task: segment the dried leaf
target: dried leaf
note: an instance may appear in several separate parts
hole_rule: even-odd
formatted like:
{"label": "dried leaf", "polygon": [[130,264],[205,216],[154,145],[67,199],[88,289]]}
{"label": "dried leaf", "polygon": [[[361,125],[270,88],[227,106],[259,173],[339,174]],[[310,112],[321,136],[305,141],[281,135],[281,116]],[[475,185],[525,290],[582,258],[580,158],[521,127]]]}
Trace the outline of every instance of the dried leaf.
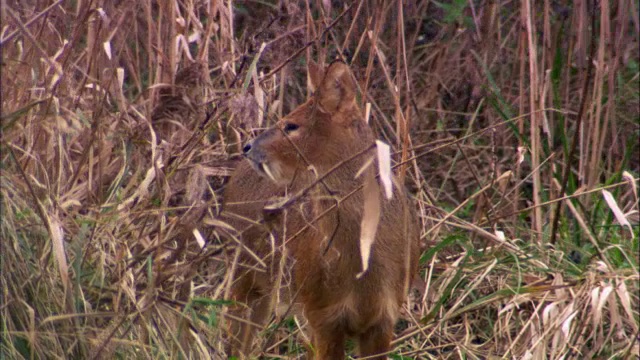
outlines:
{"label": "dried leaf", "polygon": [[103,8],[99,7],[100,8],[96,8],[96,10],[99,15],[103,21],[107,21],[108,19],[108,17],[106,13]]}
{"label": "dried leaf", "polygon": [[53,61],[50,62],[53,64],[53,69],[55,73],[53,75],[49,84],[49,89],[53,89],[54,86],[59,82],[63,75],[63,69],[61,65],[57,62]]}
{"label": "dried leaf", "polygon": [[175,54],[179,54],[182,49],[182,51],[191,62],[195,61],[192,56],[190,52],[189,46],[187,40],[184,36],[185,35],[177,35],[175,41]]}
{"label": "dried leaf", "polygon": [[262,43],[258,52],[253,59],[246,76],[242,87],[244,92],[248,89],[253,73],[254,72],[260,57],[265,49],[267,44],[266,43]]}
{"label": "dried leaf", "polygon": [[550,326],[548,325],[552,324],[556,317],[558,312],[557,305],[556,303],[552,303],[545,307],[543,311],[543,324],[546,326]]}
{"label": "dried leaf", "polygon": [[50,59],[55,62],[58,58],[62,55],[66,48],[69,43],[69,41],[65,39],[61,48],[57,50],[57,52],[53,55],[54,56]]}
{"label": "dried leaf", "polygon": [[323,0],[322,2],[325,15],[330,14],[331,14],[332,4],[333,3],[329,0]]}
{"label": "dried leaf", "polygon": [[564,282],[562,273],[558,272],[554,273],[554,278],[552,282],[552,286],[558,287],[554,290],[556,297],[557,300],[567,300],[568,295],[567,291],[564,287],[563,289]]}
{"label": "dried leaf", "polygon": [[125,72],[124,68],[120,67],[119,66],[116,70],[116,74],[118,82],[120,92],[122,93],[123,89],[124,82],[124,78]]}
{"label": "dried leaf", "polygon": [[[554,302],[545,307],[543,311],[543,329],[553,329],[555,326],[555,322],[559,314],[558,303]],[[556,352],[557,347],[560,340],[560,334],[558,330],[555,330],[553,333],[551,352],[552,354]]]}
{"label": "dried leaf", "polygon": [[603,273],[607,273],[609,272],[609,268],[607,265],[607,264],[600,260],[598,260],[597,262],[596,260],[595,266],[596,270],[597,270]]}
{"label": "dried leaf", "polygon": [[363,216],[361,224],[360,251],[362,266],[362,271],[356,275],[356,278],[360,278],[365,274],[368,269],[371,248],[374,242],[380,217],[381,209],[378,184],[375,179],[374,171],[371,169],[365,173],[363,193],[364,193],[364,207]]}
{"label": "dried leaf", "polygon": [[380,180],[385,191],[386,198],[389,200],[393,197],[392,183],[391,161],[390,152],[390,146],[380,140],[376,140],[377,155],[380,174]]}
{"label": "dried leaf", "polygon": [[68,265],[65,252],[64,241],[64,231],[58,219],[52,214],[46,214],[45,212],[51,233],[52,248],[59,270],[63,285],[66,292],[70,287],[68,271]]}
{"label": "dried leaf", "polygon": [[194,228],[193,230],[193,234],[200,248],[204,248],[206,242],[205,240],[197,228]]}
{"label": "dried leaf", "polygon": [[512,177],[513,173],[509,170],[500,175],[495,181],[497,183],[499,191],[501,192],[505,192],[508,185]]}
{"label": "dried leaf", "polygon": [[562,331],[566,339],[568,339],[570,334],[571,323],[573,319],[577,314],[577,313],[578,312],[574,311],[563,321],[562,326]]}
{"label": "dried leaf", "polygon": [[103,47],[106,54],[109,60],[113,59],[112,58],[111,46],[110,41],[107,41],[103,43]]}
{"label": "dried leaf", "polygon": [[525,159],[525,155],[527,152],[527,151],[526,147],[518,147],[517,150],[518,157],[517,158],[517,165],[520,165]]}
{"label": "dried leaf", "polygon": [[591,308],[594,309],[596,308],[600,298],[601,287],[597,287],[591,290]]}
{"label": "dried leaf", "polygon": [[633,229],[630,224],[628,220],[623,212],[619,207],[613,196],[610,192],[606,190],[602,190],[603,195],[607,203],[614,214],[618,223],[624,226],[628,227],[631,235],[633,236]]}
{"label": "dried leaf", "polygon": [[257,67],[253,67],[251,75],[254,86],[254,96],[257,104],[258,114],[257,123],[259,127],[262,126],[264,120],[265,98],[264,92],[260,84],[257,72]]}
{"label": "dried leaf", "polygon": [[192,33],[188,36],[188,42],[191,43],[196,42],[200,40],[200,32],[198,31],[196,31]]}
{"label": "dried leaf", "polygon": [[369,124],[370,117],[371,113],[371,103],[369,102],[367,102],[365,106],[365,123],[368,124]]}
{"label": "dried leaf", "polygon": [[227,223],[218,219],[212,218],[205,218],[203,221],[204,224],[210,226],[218,227],[223,228],[227,230],[234,231],[236,231],[236,229]]}
{"label": "dried leaf", "polygon": [[596,306],[591,310],[594,311],[593,317],[594,327],[599,323],[602,316],[603,309],[607,302],[609,297],[613,290],[613,287],[610,285],[604,288],[601,293]]}
{"label": "dried leaf", "polygon": [[[615,290],[625,311],[625,312],[630,319],[634,319],[634,312],[633,308],[631,304],[630,295],[624,280],[615,280],[619,281],[618,285]],[[630,322],[634,328],[634,332],[638,332],[638,326],[636,321]]]}
{"label": "dried leaf", "polygon": [[638,195],[637,184],[636,180],[633,176],[633,175],[626,171],[624,171],[622,175],[624,179],[628,181],[632,188],[634,194],[636,204],[638,201]]}

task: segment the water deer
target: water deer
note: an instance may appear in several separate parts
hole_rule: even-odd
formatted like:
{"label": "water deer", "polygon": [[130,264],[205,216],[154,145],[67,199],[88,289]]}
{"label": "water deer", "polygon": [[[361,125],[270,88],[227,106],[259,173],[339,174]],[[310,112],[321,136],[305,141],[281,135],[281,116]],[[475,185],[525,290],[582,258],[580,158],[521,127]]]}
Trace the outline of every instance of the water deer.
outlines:
{"label": "water deer", "polygon": [[[345,357],[345,341],[351,337],[356,342],[358,355],[383,359],[391,349],[394,328],[411,279],[416,272],[419,253],[419,232],[416,215],[402,186],[394,186],[392,200],[386,200],[380,191],[380,216],[376,236],[370,254],[368,270],[361,276],[360,238],[364,196],[361,190],[363,182],[359,172],[372,156],[375,137],[370,127],[365,122],[356,100],[355,82],[348,66],[340,61],[325,67],[309,63],[309,76],[315,95],[243,147],[245,161],[241,161],[225,188],[222,217],[238,230],[241,243],[232,294],[237,304],[231,312],[231,350],[234,355],[245,357],[251,353],[256,331],[269,319],[277,299],[299,304],[308,323],[311,335],[310,359],[341,359]],[[274,199],[288,198],[296,201],[281,201],[279,206],[273,206]],[[377,172],[375,164],[368,168]]]}

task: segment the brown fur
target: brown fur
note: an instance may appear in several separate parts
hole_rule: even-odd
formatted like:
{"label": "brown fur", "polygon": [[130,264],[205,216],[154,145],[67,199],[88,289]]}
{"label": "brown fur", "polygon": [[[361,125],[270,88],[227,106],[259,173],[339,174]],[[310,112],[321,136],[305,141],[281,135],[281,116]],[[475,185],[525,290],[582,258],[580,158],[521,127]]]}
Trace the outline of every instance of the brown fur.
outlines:
{"label": "brown fur", "polygon": [[[394,199],[387,200],[381,196],[381,217],[367,272],[361,279],[355,277],[362,270],[359,249],[360,225],[363,214],[363,193],[359,191],[343,199],[363,184],[362,177],[356,179],[355,175],[373,151],[347,162],[347,159],[373,145],[374,137],[356,104],[354,83],[346,64],[335,62],[326,71],[312,63],[309,68],[312,83],[316,89],[315,96],[259,136],[245,147],[246,160],[239,165],[226,188],[223,209],[223,218],[241,232],[241,241],[263,260],[267,269],[258,268],[258,261],[247,251],[241,250],[240,263],[232,289],[234,299],[247,307],[237,306],[231,317],[245,317],[248,321],[232,323],[232,348],[237,355],[250,354],[255,329],[264,325],[273,309],[274,290],[279,275],[283,284],[290,283],[289,297],[301,305],[311,328],[312,351],[317,359],[344,359],[344,345],[347,338],[354,338],[358,344],[358,355],[366,356],[389,352],[394,327],[410,281],[417,268],[419,235],[415,213],[402,190],[394,189]],[[345,162],[311,189],[307,195],[267,222],[262,222],[265,206],[277,198],[298,193],[341,162]],[[292,280],[279,270],[283,253],[287,253],[287,263],[292,265]],[[295,124],[299,127],[293,131],[290,124]],[[339,200],[339,205],[327,212]]]}

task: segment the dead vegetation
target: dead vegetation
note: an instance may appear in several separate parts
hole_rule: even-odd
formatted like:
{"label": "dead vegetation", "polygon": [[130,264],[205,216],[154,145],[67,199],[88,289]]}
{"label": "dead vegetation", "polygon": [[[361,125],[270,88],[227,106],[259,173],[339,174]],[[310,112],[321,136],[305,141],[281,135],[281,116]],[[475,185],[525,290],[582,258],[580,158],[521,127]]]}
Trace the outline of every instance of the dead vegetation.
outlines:
{"label": "dead vegetation", "polygon": [[[348,60],[360,82],[360,102],[369,109],[371,126],[395,151],[396,170],[404,175],[422,220],[421,275],[397,329],[393,358],[456,359],[633,359],[639,356],[638,190],[640,117],[638,1],[608,1],[355,1],[344,6],[341,2],[249,1],[7,1],[2,2],[1,154],[2,358],[224,358],[225,320],[235,245],[220,238],[224,225],[217,218],[223,185],[235,164],[241,143],[291,110],[308,96],[306,59],[325,61],[338,57]],[[262,334],[265,358],[303,358],[305,331],[296,320],[275,318]]]}

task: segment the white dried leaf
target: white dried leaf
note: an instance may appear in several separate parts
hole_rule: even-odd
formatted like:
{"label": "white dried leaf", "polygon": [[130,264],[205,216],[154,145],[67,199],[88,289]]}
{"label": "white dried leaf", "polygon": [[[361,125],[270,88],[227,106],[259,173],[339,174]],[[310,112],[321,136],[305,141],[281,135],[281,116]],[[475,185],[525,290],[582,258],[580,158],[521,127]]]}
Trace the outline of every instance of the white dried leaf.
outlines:
{"label": "white dried leaf", "polygon": [[63,44],[61,48],[57,50],[57,52],[53,55],[54,56],[50,59],[55,62],[63,53],[65,49],[69,42],[66,38],[64,41],[63,39]]}
{"label": "white dried leaf", "polygon": [[116,70],[116,74],[120,91],[122,92],[124,83],[125,72],[123,68],[122,67],[118,67]]}
{"label": "white dried leaf", "polygon": [[549,326],[555,319],[557,315],[558,312],[556,303],[552,303],[545,307],[543,311],[543,323],[545,326]]}
{"label": "white dried leaf", "polygon": [[610,192],[606,190],[602,190],[603,195],[607,203],[614,214],[618,223],[628,228],[633,237],[633,229],[631,225],[623,212],[618,205],[613,196]]}
{"label": "white dried leaf", "polygon": [[612,293],[613,289],[612,285],[607,285],[602,291],[598,300],[598,302],[595,308],[593,308],[594,314],[593,316],[594,326],[598,326],[597,325],[602,317],[602,313],[603,309],[607,302],[610,294]]}
{"label": "white dried leaf", "polygon": [[112,58],[111,46],[110,41],[106,41],[103,43],[103,47],[106,54],[109,60],[113,59]]}
{"label": "white dried leaf", "polygon": [[[630,295],[625,283],[624,281],[615,280],[619,281],[618,285],[615,290],[625,311],[625,312],[630,319],[634,318],[634,311],[630,299]],[[638,331],[638,327],[636,322],[630,322],[634,327],[634,331],[636,332]]]}
{"label": "white dried leaf", "polygon": [[577,312],[573,312],[563,321],[562,326],[562,331],[566,339],[567,338],[568,338],[570,334],[571,323],[573,319],[577,314]]}
{"label": "white dried leaf", "polygon": [[194,238],[195,236],[196,241],[200,248],[204,248],[206,242],[205,240],[197,228],[194,228],[193,232]]}
{"label": "white dried leaf", "polygon": [[632,188],[633,194],[634,192],[635,201],[638,202],[638,196],[637,183],[635,178],[628,171],[624,171],[622,175],[624,179],[628,181]]}
{"label": "white dried leaf", "polygon": [[371,103],[369,102],[367,102],[365,106],[365,123],[368,124],[369,124],[370,117],[371,113]]}
{"label": "white dried leaf", "polygon": [[52,102],[54,109],[53,108],[53,113],[57,116],[59,116],[60,112],[60,102],[58,97],[56,96],[52,96]]}
{"label": "white dried leaf", "polygon": [[99,7],[100,8],[96,8],[96,10],[99,15],[102,19],[106,21],[108,19],[107,16],[107,15],[103,8]]}
{"label": "white dried leaf", "polygon": [[95,89],[93,88],[97,89],[95,90],[102,93],[103,91],[99,84],[90,83],[85,85],[85,88],[91,89]]}
{"label": "white dried leaf", "polygon": [[523,147],[521,146],[517,148],[517,155],[518,153],[517,161],[517,165],[520,165],[525,159],[525,155],[527,151],[526,147]]}
{"label": "white dried leaf", "polygon": [[193,62],[194,60],[190,52],[190,50],[188,46],[187,39],[183,36],[185,35],[177,35],[175,41],[175,50],[176,54],[179,54],[181,49],[186,56],[189,60]]}
{"label": "white dried leaf", "polygon": [[49,226],[51,233],[52,248],[59,270],[65,292],[69,289],[70,285],[68,271],[68,263],[66,257],[64,243],[64,231],[59,220],[52,214],[45,213],[46,219],[49,224]]}
{"label": "white dried leaf", "polygon": [[392,181],[391,162],[390,150],[390,146],[380,140],[376,140],[377,155],[380,174],[380,180],[385,191],[386,198],[389,200],[393,197]]}
{"label": "white dried leaf", "polygon": [[597,287],[591,290],[591,308],[594,309],[596,308],[600,298],[601,287]]}
{"label": "white dried leaf", "polygon": [[558,303],[554,302],[546,307],[543,312],[543,328],[550,329],[554,329],[552,338],[551,343],[551,355],[555,354],[558,347],[558,345],[561,340],[561,332],[555,328],[555,322],[559,314]]}
{"label": "white dried leaf", "polygon": [[[54,86],[59,82],[62,77],[64,73],[62,66],[57,62],[52,60],[48,64],[52,65],[49,69],[54,71],[54,73],[49,84],[49,89],[53,89]],[[43,59],[41,60],[46,63],[48,63]]]}
{"label": "white dried leaf", "polygon": [[191,43],[195,42],[200,40],[200,33],[201,32],[197,31],[195,32],[194,32],[188,36],[188,42]]}
{"label": "white dried leaf", "polygon": [[513,310],[516,306],[514,303],[509,303],[500,310],[498,314],[499,316],[506,312]]}
{"label": "white dried leaf", "polygon": [[183,35],[180,34],[176,36],[174,40],[174,48],[175,54],[179,54],[181,47],[181,42],[182,42],[184,38]]}
{"label": "white dried leaf", "polygon": [[365,274],[368,269],[371,248],[374,242],[380,217],[381,207],[380,202],[378,185],[373,171],[369,170],[365,175],[363,192],[364,194],[364,205],[363,216],[361,224],[360,251],[362,267],[362,271],[356,275],[356,278],[360,278]]}
{"label": "white dried leaf", "polygon": [[332,5],[332,1],[328,0],[323,0],[322,2],[325,14],[326,15],[330,15],[331,13]]}
{"label": "white dried leaf", "polygon": [[[19,61],[23,61],[24,50],[23,46],[22,41],[16,41],[16,46],[18,50],[18,54],[17,58]],[[6,30],[6,27],[5,28]]]}
{"label": "white dried leaf", "polygon": [[554,274],[554,278],[552,282],[552,286],[558,286],[558,288],[554,290],[556,297],[557,300],[566,300],[568,295],[566,289],[565,289],[561,286],[565,284],[564,282],[562,273],[558,272],[557,272],[555,273]]}
{"label": "white dried leaf", "polygon": [[506,241],[506,238],[503,231],[497,230],[494,231],[494,232],[497,238],[502,241]]}

